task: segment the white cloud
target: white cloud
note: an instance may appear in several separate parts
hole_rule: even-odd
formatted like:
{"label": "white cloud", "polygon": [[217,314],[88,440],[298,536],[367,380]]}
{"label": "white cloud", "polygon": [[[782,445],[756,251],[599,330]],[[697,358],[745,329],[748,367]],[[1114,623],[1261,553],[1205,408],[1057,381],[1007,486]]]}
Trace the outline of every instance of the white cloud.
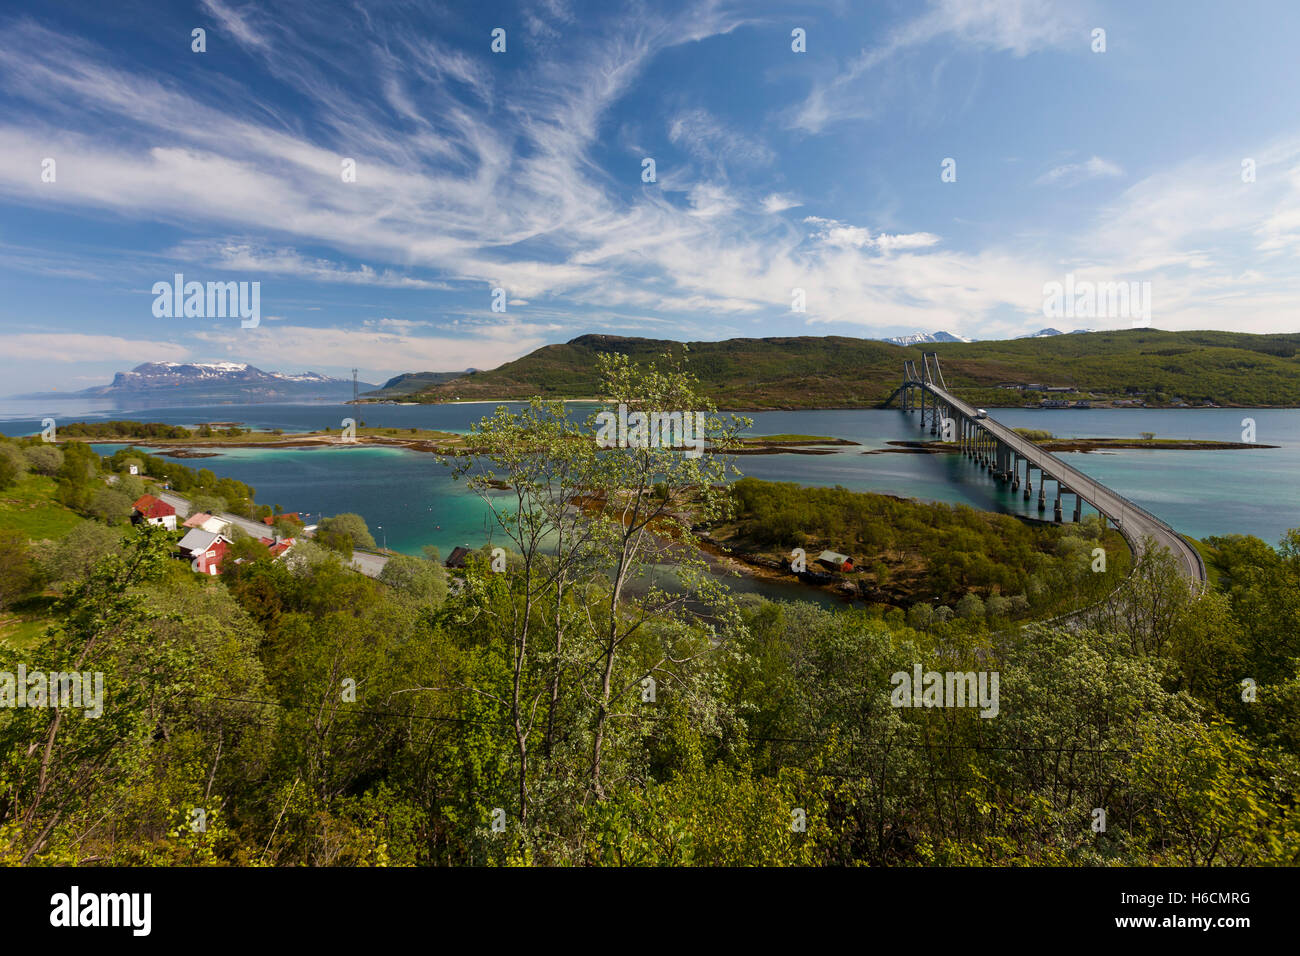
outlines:
{"label": "white cloud", "polygon": [[[1101,280],[1152,277],[1158,309],[1172,322],[1282,324],[1300,239],[1300,156],[1294,148],[1259,150],[1260,182],[1240,184],[1236,159],[1205,157],[1137,182],[1090,221],[1085,211],[1059,246],[1036,235],[999,234],[972,252],[943,248],[938,225],[893,235],[829,218],[779,216],[803,201],[731,181],[724,167],[764,169],[771,148],[697,108],[676,112],[668,133],[693,160],[654,190],[613,183],[593,157],[607,138],[606,110],[633,86],[640,70],[664,49],[735,28],[715,7],[701,7],[674,21],[654,18],[538,66],[518,88],[474,56],[408,38],[359,34],[355,45],[375,62],[375,86],[337,87],[296,60],[289,27],[240,13],[287,63],[311,121],[293,125],[204,96],[201,87],[169,87],[149,71],[112,65],[103,52],[29,25],[0,29],[0,82],[16,101],[40,106],[29,115],[8,114],[0,126],[0,195],[36,206],[100,211],[228,239],[182,241],[168,253],[179,260],[236,272],[293,276],[317,282],[428,290],[480,290],[485,314],[494,285],[547,322],[451,325],[444,335],[420,336],[412,319],[375,319],[361,329],[335,330],[276,324],[276,329],[203,332],[238,357],[256,355],[249,347],[292,348],[304,364],[354,364],[353,351],[371,368],[492,366],[540,344],[556,329],[573,329],[572,304],[621,322],[658,321],[670,328],[721,330],[720,320],[780,316],[782,321],[980,331],[986,322],[1041,327],[1041,285],[1070,271]],[[1034,3],[946,2],[885,38],[841,84],[822,85],[829,116],[855,99],[857,78],[886,58],[940,38],[1014,56],[1062,41],[1065,20]],[[1121,175],[1115,163],[1096,157],[1045,172],[1044,182]],[[60,158],[58,190],[36,181],[31,172],[52,149]],[[108,117],[124,134],[78,135],[87,117]],[[790,318],[790,289],[807,289],[809,313]],[[339,179],[342,154],[358,159],[357,183]]]}
{"label": "white cloud", "polygon": [[524,324],[506,323],[481,330],[479,335],[459,337],[413,335],[379,330],[282,326],[195,333],[194,337],[234,361],[252,355],[274,355],[277,366],[310,368],[358,366],[376,374],[390,375],[413,370],[449,371],[468,367],[491,368],[518,357],[544,344],[544,335]]}
{"label": "white cloud", "polygon": [[801,201],[787,195],[772,193],[762,199],[761,204],[764,211],[769,214],[774,214],[803,205]]}
{"label": "white cloud", "polygon": [[291,248],[270,248],[242,240],[187,240],[165,253],[174,258],[232,272],[297,276],[319,281],[396,288],[450,290],[455,287],[448,282],[419,279],[401,274],[389,269],[380,270],[364,264],[351,268],[321,258],[309,259]]}
{"label": "white cloud", "polygon": [[413,320],[405,320],[385,317],[373,320],[366,320],[362,323],[364,328],[396,333],[401,334],[408,334],[418,328],[427,327],[431,325],[429,321]]}
{"label": "white cloud", "polygon": [[204,11],[215,18],[224,32],[234,37],[241,45],[254,50],[267,50],[271,44],[249,23],[249,16],[220,0],[201,0],[201,5]]}
{"label": "white cloud", "polygon": [[190,350],[180,345],[143,339],[130,339],[117,336],[76,333],[42,332],[0,335],[0,351],[9,359],[25,362],[56,363],[69,363],[119,361],[137,364],[143,361],[182,361],[190,357]]}
{"label": "white cloud", "polygon": [[1064,164],[1053,168],[1038,178],[1035,183],[1039,185],[1061,183],[1067,186],[1075,185],[1089,179],[1108,177],[1117,177],[1123,175],[1123,170],[1116,164],[1097,156],[1094,156],[1084,162]]}
{"label": "white cloud", "polygon": [[894,29],[883,42],[863,50],[855,60],[828,80],[816,81],[804,101],[788,114],[788,126],[816,134],[834,122],[869,117],[872,112],[871,100],[863,93],[864,77],[909,50],[941,39],[963,48],[1022,56],[1035,50],[1060,45],[1077,36],[1082,36],[1084,6],[1060,4],[1050,0],[930,0],[927,10]]}
{"label": "white cloud", "polygon": [[774,161],[775,155],[772,150],[758,140],[730,127],[704,109],[698,108],[679,113],[670,124],[668,132],[670,141],[681,147],[697,160],[724,168],[728,166],[766,166]]}
{"label": "white cloud", "polygon": [[940,237],[926,232],[894,235],[882,234],[873,237],[867,228],[853,226],[831,219],[809,215],[802,221],[818,227],[811,237],[827,245],[863,249],[873,249],[884,252],[924,248],[938,244]]}

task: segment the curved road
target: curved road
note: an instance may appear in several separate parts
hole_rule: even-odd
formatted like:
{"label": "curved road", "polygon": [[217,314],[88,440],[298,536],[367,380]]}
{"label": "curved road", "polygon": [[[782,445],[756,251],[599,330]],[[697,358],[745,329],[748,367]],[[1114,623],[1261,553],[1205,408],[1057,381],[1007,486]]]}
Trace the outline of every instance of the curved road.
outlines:
{"label": "curved road", "polygon": [[1141,555],[1143,539],[1148,537],[1167,548],[1176,559],[1184,575],[1198,586],[1203,586],[1206,580],[1206,570],[1199,552],[1169,525],[1149,512],[1086,475],[1012,430],[991,418],[976,419],[976,409],[933,383],[924,383],[918,380],[911,383],[928,391],[949,407],[962,413],[977,427],[982,428],[1021,457],[1036,467],[1043,467],[1052,478],[1060,479],[1063,488],[1077,494],[1115,524],[1136,555]]}

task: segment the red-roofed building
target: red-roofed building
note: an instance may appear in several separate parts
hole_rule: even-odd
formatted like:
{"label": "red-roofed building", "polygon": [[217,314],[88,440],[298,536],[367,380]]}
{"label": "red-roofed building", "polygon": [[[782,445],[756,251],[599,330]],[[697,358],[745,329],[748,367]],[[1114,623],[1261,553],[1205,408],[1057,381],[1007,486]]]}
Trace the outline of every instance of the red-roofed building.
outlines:
{"label": "red-roofed building", "polygon": [[278,558],[292,548],[295,543],[295,538],[282,539],[270,546],[269,550],[273,558]]}
{"label": "red-roofed building", "polygon": [[195,572],[206,575],[215,575],[221,572],[220,566],[229,548],[229,542],[220,534],[196,528],[188,532],[177,545],[181,556],[190,559],[192,568]]}
{"label": "red-roofed building", "polygon": [[282,514],[266,516],[261,519],[264,524],[271,526],[280,520],[286,520],[293,523],[300,524],[304,524],[298,512],[283,513]]}
{"label": "red-roofed building", "polygon": [[138,523],[143,522],[156,525],[161,525],[172,531],[176,530],[176,512],[173,506],[152,495],[147,494],[140,497],[133,505],[132,523]]}
{"label": "red-roofed building", "polygon": [[221,572],[221,563],[230,547],[224,537],[219,537],[207,550],[196,555],[192,561],[192,568],[199,573],[209,575],[215,575]]}
{"label": "red-roofed building", "polygon": [[197,528],[218,533],[224,533],[230,524],[223,519],[205,512],[200,512],[191,515],[183,524],[183,528]]}

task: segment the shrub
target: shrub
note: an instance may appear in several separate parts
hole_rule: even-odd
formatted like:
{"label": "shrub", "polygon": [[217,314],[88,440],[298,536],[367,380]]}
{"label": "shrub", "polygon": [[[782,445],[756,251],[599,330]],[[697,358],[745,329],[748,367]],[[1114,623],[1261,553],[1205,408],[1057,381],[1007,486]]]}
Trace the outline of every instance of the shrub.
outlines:
{"label": "shrub", "polygon": [[[350,556],[352,551],[357,548],[374,549],[377,545],[363,518],[356,513],[343,513],[338,515],[321,519],[316,535],[318,541],[327,547]],[[346,543],[346,550],[341,546]]]}
{"label": "shrub", "polygon": [[18,482],[26,475],[28,467],[27,459],[17,447],[12,444],[6,442],[0,444],[0,488],[8,487]]}
{"label": "shrub", "polygon": [[49,476],[56,475],[62,467],[64,455],[54,444],[43,443],[24,448],[24,455],[31,470],[38,474]]}

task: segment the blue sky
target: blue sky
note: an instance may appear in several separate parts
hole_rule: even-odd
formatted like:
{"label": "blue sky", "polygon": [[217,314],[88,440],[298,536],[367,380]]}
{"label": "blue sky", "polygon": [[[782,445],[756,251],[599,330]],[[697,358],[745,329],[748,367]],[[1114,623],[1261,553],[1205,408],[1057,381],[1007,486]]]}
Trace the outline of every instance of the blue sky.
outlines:
{"label": "blue sky", "polygon": [[[592,332],[683,339],[832,334],[875,337],[939,328],[972,337],[1007,337],[1054,324],[1043,316],[1043,284],[1065,279],[1150,282],[1153,327],[1264,332],[1300,329],[1300,67],[1300,5],[1293,2],[1049,2],[1045,0],[918,0],[864,3],[592,3],[238,2],[83,4],[52,1],[0,16],[0,358],[7,392],[84,388],[143,361],[246,361],[270,370],[344,373],[355,364],[370,381],[403,371],[493,367],[541,345]],[[262,323],[253,329],[227,318],[155,318],[151,287],[180,271],[190,281],[260,281]],[[1129,318],[1099,318],[1072,325],[1130,327]],[[492,288],[506,289],[506,312],[492,312]],[[943,159],[956,160],[956,182],[940,181]],[[491,52],[491,31],[505,29],[506,52]],[[192,51],[192,29],[206,30],[206,53]],[[806,31],[806,53],[792,51],[793,29]],[[642,182],[644,158],[655,159],[656,182]],[[356,182],[343,182],[343,159],[356,160]],[[791,310],[794,288],[805,290],[806,312]],[[55,182],[42,182],[42,161],[55,159]],[[1105,29],[1105,52],[1094,52],[1093,29]],[[1254,161],[1255,181],[1243,183],[1242,160]]]}

